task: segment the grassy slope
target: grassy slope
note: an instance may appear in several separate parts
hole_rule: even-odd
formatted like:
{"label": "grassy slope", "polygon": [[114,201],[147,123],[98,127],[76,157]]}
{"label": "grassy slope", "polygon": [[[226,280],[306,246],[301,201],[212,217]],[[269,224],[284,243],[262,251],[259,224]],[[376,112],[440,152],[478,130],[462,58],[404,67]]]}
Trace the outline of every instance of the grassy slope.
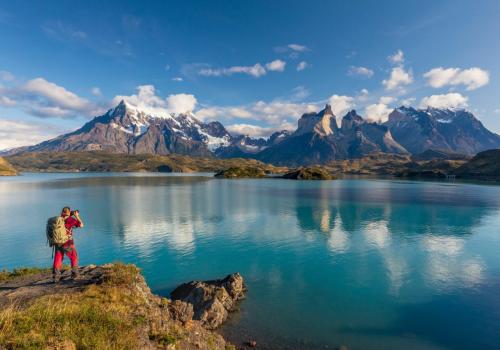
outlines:
{"label": "grassy slope", "polygon": [[257,160],[236,158],[232,159],[223,159],[191,157],[177,154],[165,156],[161,156],[145,154],[141,155],[135,155],[113,154],[95,151],[97,152],[57,152],[27,153],[8,157],[9,161],[20,171],[43,171],[47,172],[68,171],[122,172],[127,172],[148,171],[152,172],[163,171],[168,172],[172,171],[177,172],[214,172],[231,167],[242,166],[248,166],[259,167],[271,172],[279,171],[279,169],[271,165],[263,163]]}
{"label": "grassy slope", "polygon": [[0,157],[0,176],[6,176],[17,175],[17,172],[8,161],[7,162],[4,158]]}
{"label": "grassy slope", "polygon": [[[158,349],[235,349],[232,345],[224,342],[221,337],[194,324],[187,325],[171,320],[171,316],[164,316],[170,300],[151,295],[139,271],[136,266],[117,263],[108,268],[102,280],[77,288],[56,291],[54,285],[38,286],[47,289],[47,293],[23,300],[29,292],[29,283],[17,300],[8,303],[0,309],[0,349],[141,349],[152,342]],[[28,278],[33,274],[42,273],[46,270],[32,269],[25,269],[15,277]]]}

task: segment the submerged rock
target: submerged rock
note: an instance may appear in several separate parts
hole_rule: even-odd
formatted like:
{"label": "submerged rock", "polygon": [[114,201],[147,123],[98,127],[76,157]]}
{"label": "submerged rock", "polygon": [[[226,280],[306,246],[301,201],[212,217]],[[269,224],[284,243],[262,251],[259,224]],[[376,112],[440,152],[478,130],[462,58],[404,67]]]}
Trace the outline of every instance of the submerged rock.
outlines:
{"label": "submerged rock", "polygon": [[302,167],[287,173],[281,177],[285,179],[304,180],[332,180],[336,178],[326,170],[319,167]]}
{"label": "submerged rock", "polygon": [[194,281],[180,285],[170,294],[173,300],[186,302],[193,305],[194,313],[193,319],[200,321],[205,328],[210,329],[214,329],[221,325],[228,317],[229,312],[235,310],[237,301],[243,298],[246,288],[242,276],[238,273],[234,273],[221,280],[205,281]]}

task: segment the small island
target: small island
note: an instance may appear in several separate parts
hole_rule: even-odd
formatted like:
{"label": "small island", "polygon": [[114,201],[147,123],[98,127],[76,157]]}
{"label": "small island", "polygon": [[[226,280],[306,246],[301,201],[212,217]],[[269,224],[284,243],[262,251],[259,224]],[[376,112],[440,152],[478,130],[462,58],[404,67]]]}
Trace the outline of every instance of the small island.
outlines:
{"label": "small island", "polygon": [[325,169],[320,167],[302,167],[295,170],[286,173],[281,177],[285,179],[302,180],[332,180],[336,178]]}

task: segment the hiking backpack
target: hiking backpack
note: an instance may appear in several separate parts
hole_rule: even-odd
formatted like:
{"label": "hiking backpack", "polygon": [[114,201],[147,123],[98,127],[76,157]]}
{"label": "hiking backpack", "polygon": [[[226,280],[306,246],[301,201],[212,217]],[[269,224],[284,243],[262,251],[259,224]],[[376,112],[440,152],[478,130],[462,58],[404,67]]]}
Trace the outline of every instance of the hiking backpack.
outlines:
{"label": "hiking backpack", "polygon": [[57,217],[52,217],[48,219],[46,227],[46,231],[47,241],[50,246],[61,245],[67,242],[69,238],[65,225],[65,220],[60,216],[55,216]]}

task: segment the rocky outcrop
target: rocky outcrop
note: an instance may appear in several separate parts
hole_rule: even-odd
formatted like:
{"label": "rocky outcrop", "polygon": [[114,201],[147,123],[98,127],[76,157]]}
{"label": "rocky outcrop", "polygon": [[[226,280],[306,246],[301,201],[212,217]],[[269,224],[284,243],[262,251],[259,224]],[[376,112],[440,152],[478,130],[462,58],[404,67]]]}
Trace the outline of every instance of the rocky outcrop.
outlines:
{"label": "rocky outcrop", "polygon": [[0,157],[0,176],[13,176],[18,175],[18,173],[16,169],[7,161],[4,158]]}
{"label": "rocky outcrop", "polygon": [[237,301],[241,300],[244,296],[246,289],[242,276],[238,273],[234,273],[221,280],[205,281],[195,281],[183,284],[176,288],[171,294],[171,298],[176,302],[181,301],[193,306],[194,312],[193,319],[201,322],[204,327],[208,329],[214,329],[220,326],[227,318],[230,312],[234,311],[236,307]]}
{"label": "rocky outcrop", "polygon": [[[48,269],[40,270],[32,269],[20,270],[14,273],[0,273],[0,348],[75,349],[79,348],[152,349],[234,349],[220,334],[211,331],[228,318],[228,312],[236,308],[236,302],[244,296],[243,278],[238,274],[233,274],[220,281],[190,282],[179,287],[177,294],[182,295],[184,300],[171,300],[152,294],[136,266],[117,263],[98,266],[92,265],[80,268],[80,277],[74,280],[69,277],[69,271],[63,273],[63,280],[57,284],[51,283],[51,274]],[[54,329],[67,329],[59,334],[54,334]],[[28,327],[15,327],[22,323]]]}
{"label": "rocky outcrop", "polygon": [[292,171],[287,173],[281,177],[285,179],[302,180],[332,180],[336,178],[323,168],[319,167],[304,167]]}
{"label": "rocky outcrop", "polygon": [[266,176],[266,173],[264,169],[259,167],[229,167],[231,168],[224,169],[216,173],[214,177],[221,178],[262,178]]}

